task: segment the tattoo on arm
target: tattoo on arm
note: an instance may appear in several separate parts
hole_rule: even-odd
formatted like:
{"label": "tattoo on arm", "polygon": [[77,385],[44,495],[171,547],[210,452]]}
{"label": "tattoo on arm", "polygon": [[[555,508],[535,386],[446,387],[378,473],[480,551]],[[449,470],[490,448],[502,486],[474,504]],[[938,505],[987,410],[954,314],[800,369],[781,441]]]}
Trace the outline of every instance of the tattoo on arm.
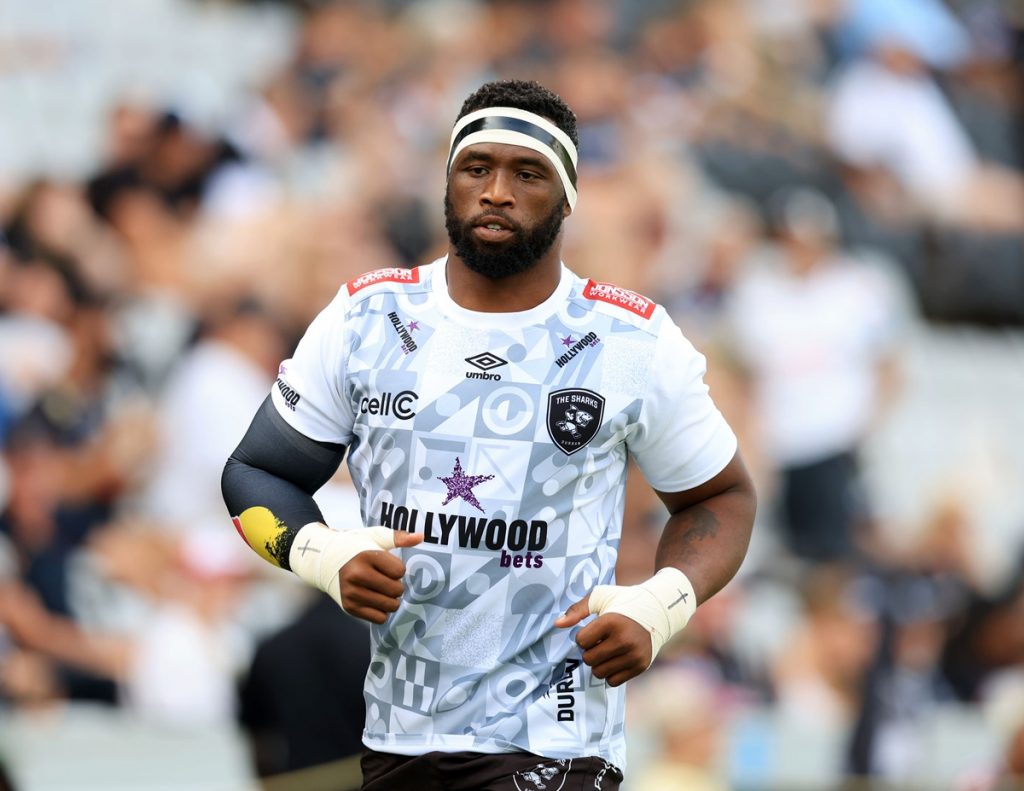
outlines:
{"label": "tattoo on arm", "polygon": [[659,546],[657,554],[659,560],[671,558],[681,559],[692,556],[700,550],[696,545],[708,540],[713,540],[719,535],[720,523],[717,514],[712,510],[699,504],[675,515],[670,521],[671,529],[667,529]]}
{"label": "tattoo on arm", "polygon": [[711,510],[702,505],[696,505],[685,513],[684,519],[691,523],[688,529],[681,531],[680,540],[687,545],[717,537],[720,525],[717,515]]}
{"label": "tattoo on arm", "polygon": [[698,490],[676,494],[658,492],[671,514],[667,521],[656,551],[655,563],[657,569],[673,566],[683,571],[694,587],[698,603],[705,601],[724,587],[737,573],[748,548],[756,507],[756,497],[748,476],[737,455],[715,483]]}

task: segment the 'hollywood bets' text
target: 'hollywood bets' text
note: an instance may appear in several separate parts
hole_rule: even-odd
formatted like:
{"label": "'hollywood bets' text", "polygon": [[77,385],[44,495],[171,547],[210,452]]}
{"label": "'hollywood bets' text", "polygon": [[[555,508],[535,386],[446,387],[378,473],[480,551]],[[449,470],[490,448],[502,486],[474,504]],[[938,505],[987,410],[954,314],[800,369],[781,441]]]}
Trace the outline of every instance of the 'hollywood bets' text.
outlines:
{"label": "'hollywood bets' text", "polygon": [[448,545],[454,542],[457,546],[475,549],[484,548],[500,552],[500,566],[518,568],[539,568],[543,566],[543,555],[537,552],[546,546],[548,526],[547,521],[515,519],[510,521],[428,511],[382,503],[378,524],[394,529],[412,533],[423,532],[425,543]]}

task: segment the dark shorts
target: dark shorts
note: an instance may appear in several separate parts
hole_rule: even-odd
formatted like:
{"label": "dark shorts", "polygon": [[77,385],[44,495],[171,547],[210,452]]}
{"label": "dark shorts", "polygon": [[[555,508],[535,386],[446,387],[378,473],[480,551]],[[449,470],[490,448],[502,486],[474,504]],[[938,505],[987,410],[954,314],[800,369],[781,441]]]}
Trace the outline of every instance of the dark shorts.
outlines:
{"label": "dark shorts", "polygon": [[361,763],[363,775],[363,791],[617,791],[623,778],[622,771],[597,756],[562,760],[551,759],[528,753],[485,754],[466,752],[448,753],[432,752],[419,756],[407,756],[385,753],[364,748]]}
{"label": "dark shorts", "polygon": [[832,561],[849,559],[855,555],[857,532],[867,517],[866,498],[859,476],[858,460],[854,453],[847,452],[804,465],[784,468],[781,472],[781,514],[788,547],[796,556],[812,561]]}

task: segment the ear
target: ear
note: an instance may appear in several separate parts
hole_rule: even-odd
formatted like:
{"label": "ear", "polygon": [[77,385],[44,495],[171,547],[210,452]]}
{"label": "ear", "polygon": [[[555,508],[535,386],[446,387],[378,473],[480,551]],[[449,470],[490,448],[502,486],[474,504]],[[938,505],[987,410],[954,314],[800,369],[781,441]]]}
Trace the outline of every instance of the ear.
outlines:
{"label": "ear", "polygon": [[572,214],[572,209],[569,204],[567,200],[563,200],[563,218],[566,218]]}

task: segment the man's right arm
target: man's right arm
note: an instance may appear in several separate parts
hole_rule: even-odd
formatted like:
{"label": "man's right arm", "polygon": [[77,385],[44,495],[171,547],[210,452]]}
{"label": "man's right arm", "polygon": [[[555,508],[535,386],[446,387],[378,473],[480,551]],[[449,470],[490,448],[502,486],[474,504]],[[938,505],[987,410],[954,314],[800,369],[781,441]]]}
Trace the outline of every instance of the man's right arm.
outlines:
{"label": "man's right arm", "polygon": [[290,426],[279,414],[269,396],[259,409],[241,443],[227,461],[222,476],[222,493],[236,528],[247,544],[265,559],[282,568],[290,570],[306,582],[327,593],[350,614],[380,624],[397,608],[404,588],[401,582],[406,564],[385,550],[419,544],[423,537],[379,527],[333,530],[325,526],[323,516],[312,495],[333,476],[344,456],[346,446],[312,440]]}
{"label": "man's right arm", "polygon": [[312,495],[335,474],[344,456],[345,446],[312,440],[294,429],[281,417],[268,396],[257,412],[247,432],[226,463],[221,480],[222,493],[237,530],[251,547],[266,560],[285,569],[291,569],[289,555],[296,536],[302,527],[311,523],[323,523],[324,518]]}

